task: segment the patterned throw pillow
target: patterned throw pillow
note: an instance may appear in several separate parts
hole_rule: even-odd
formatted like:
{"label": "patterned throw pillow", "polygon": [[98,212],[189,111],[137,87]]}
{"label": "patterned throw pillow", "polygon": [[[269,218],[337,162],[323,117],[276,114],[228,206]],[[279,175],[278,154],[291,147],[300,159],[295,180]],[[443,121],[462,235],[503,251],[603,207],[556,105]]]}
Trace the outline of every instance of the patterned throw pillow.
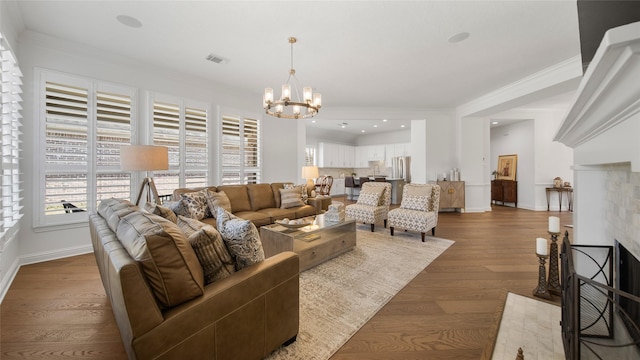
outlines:
{"label": "patterned throw pillow", "polygon": [[190,214],[186,203],[181,199],[180,200],[174,201],[167,201],[163,202],[163,206],[167,207],[168,208],[177,215],[190,216]]}
{"label": "patterned throw pillow", "polygon": [[189,215],[187,216],[197,220],[201,220],[207,217],[211,216],[207,202],[207,188],[199,191],[186,193],[181,194],[182,200],[187,206]]}
{"label": "patterned throw pillow", "polygon": [[383,191],[384,193],[384,187],[378,186],[373,187],[365,187],[360,193],[358,197],[357,204],[373,206],[379,206],[382,196]]}
{"label": "patterned throw pillow", "polygon": [[281,208],[283,209],[300,206],[303,206],[304,204],[301,198],[300,190],[296,188],[290,189],[280,189],[281,199]]}
{"label": "patterned throw pillow", "polygon": [[429,200],[429,196],[423,195],[404,195],[401,204],[400,208],[412,210],[424,211],[428,211]]}
{"label": "patterned throw pillow", "polygon": [[225,245],[219,232],[212,226],[184,216],[179,216],[177,224],[184,233],[193,249],[203,269],[205,285],[227,277],[235,272],[235,265],[231,255]]}
{"label": "patterned throw pillow", "polygon": [[149,212],[160,216],[174,223],[177,223],[178,219],[176,214],[169,208],[154,203],[148,202],[145,205],[145,210]]}
{"label": "patterned throw pillow", "polygon": [[209,210],[215,219],[217,215],[217,211],[218,207],[221,207],[230,213],[232,210],[230,200],[224,191],[217,192],[207,191],[207,198],[206,198]]}
{"label": "patterned throw pillow", "polygon": [[265,258],[258,231],[254,224],[250,221],[239,218],[219,207],[217,215],[217,228],[221,235],[228,249],[234,258],[237,270],[247,267],[256,263],[262,262]]}
{"label": "patterned throw pillow", "polygon": [[284,189],[299,189],[301,195],[301,199],[303,203],[304,204],[308,204],[308,196],[309,198],[307,184],[294,185],[288,183],[284,185]]}

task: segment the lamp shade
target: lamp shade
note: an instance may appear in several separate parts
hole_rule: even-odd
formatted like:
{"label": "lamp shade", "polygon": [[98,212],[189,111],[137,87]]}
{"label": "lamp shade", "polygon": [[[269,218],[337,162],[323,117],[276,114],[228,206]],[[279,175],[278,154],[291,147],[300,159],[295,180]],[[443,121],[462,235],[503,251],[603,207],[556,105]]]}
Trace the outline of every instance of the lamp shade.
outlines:
{"label": "lamp shade", "polygon": [[303,166],[302,169],[302,178],[305,179],[314,179],[318,177],[319,175],[318,167],[316,166]]}
{"label": "lamp shade", "polygon": [[127,145],[120,148],[120,164],[121,170],[136,171],[143,171],[166,170],[169,168],[168,159],[168,148],[164,146],[142,145]]}

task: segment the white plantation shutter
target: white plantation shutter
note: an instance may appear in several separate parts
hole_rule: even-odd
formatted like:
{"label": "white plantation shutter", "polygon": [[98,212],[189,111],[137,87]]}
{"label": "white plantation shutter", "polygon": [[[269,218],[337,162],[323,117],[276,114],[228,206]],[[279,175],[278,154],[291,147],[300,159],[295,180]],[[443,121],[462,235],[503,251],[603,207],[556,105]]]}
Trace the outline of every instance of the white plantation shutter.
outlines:
{"label": "white plantation shutter", "polygon": [[88,86],[84,88],[52,82],[46,82],[45,93],[45,151],[44,155],[45,177],[44,214],[48,215],[64,213],[63,202],[70,202],[81,208],[86,209],[88,196],[87,180],[88,174],[89,96]]}
{"label": "white plantation shutter", "polygon": [[131,177],[130,173],[120,171],[120,146],[131,144],[132,126],[131,122],[132,112],[132,100],[130,96],[102,91],[98,91],[96,95],[96,158],[97,170],[96,179],[97,201],[110,198],[117,198],[124,199],[129,198]]}
{"label": "white plantation shutter", "polygon": [[158,193],[161,195],[171,194],[174,189],[180,188],[180,173],[179,169],[180,165],[180,108],[179,104],[172,104],[154,101],[153,106],[153,145],[164,146],[168,147],[169,165],[169,170],[163,171],[153,171],[153,177]]}
{"label": "white plantation shutter", "polygon": [[[57,73],[45,70],[38,70],[37,74],[42,84],[42,93],[39,97],[41,102],[42,132],[40,177],[42,184],[39,188],[41,192],[39,197],[40,207],[36,227],[87,220],[85,211],[95,211],[101,200],[112,197],[126,199],[130,198],[131,178],[130,174],[120,170],[120,146],[131,144],[134,126],[133,114],[135,90],[131,88]],[[64,204],[72,204],[76,209],[65,209]]]}
{"label": "white plantation shutter", "polygon": [[261,170],[260,129],[258,120],[229,114],[223,114],[221,124],[221,183],[225,185],[230,184],[250,184],[259,183],[261,179]]}
{"label": "white plantation shutter", "polygon": [[208,139],[207,129],[208,115],[205,105],[199,104],[195,106],[187,105],[185,100],[174,99],[169,101],[153,100],[153,120],[152,139],[154,145],[167,146],[169,151],[169,171],[154,171],[153,176],[159,195],[170,195],[175,188],[189,187],[200,187],[208,185],[209,172]]}
{"label": "white plantation shutter", "polygon": [[201,187],[207,185],[209,160],[207,142],[207,114],[206,110],[187,107],[185,113],[185,183],[187,187]]}
{"label": "white plantation shutter", "polygon": [[[13,232],[7,237],[14,236],[18,229],[18,221],[22,216],[21,196],[22,188],[21,174],[19,166],[20,160],[21,111],[22,93],[22,74],[13,53],[0,33],[0,110],[1,121],[0,134],[2,143],[0,168],[2,172],[0,179],[0,235],[5,236],[9,231]],[[0,243],[0,252],[3,247]],[[8,238],[3,238],[4,242]]]}

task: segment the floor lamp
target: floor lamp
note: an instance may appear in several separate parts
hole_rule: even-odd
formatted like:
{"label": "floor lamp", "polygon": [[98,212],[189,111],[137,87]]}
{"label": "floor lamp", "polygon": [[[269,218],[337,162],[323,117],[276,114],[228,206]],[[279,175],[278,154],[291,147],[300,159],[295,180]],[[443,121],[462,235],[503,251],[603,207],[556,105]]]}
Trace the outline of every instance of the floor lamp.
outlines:
{"label": "floor lamp", "polygon": [[152,177],[149,176],[149,171],[162,170],[166,170],[169,168],[168,163],[168,148],[163,146],[143,145],[127,145],[120,148],[120,162],[121,170],[128,171],[146,171],[146,176],[142,182],[136,202],[136,205],[140,206],[140,201],[145,188],[147,189],[147,200],[151,201],[151,194],[153,194],[156,203],[160,204],[159,196]]}

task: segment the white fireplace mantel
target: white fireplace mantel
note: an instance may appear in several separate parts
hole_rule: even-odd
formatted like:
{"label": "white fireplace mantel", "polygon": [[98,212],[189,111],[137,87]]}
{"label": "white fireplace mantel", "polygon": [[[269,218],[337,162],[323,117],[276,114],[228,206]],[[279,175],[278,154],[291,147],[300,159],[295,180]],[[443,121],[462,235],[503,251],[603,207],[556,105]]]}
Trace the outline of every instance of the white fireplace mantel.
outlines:
{"label": "white fireplace mantel", "polygon": [[[631,118],[640,112],[640,21],[612,29],[607,31],[592,61],[586,71],[578,89],[576,100],[556,134],[554,139],[570,147],[575,148],[608,131],[615,126]],[[620,159],[620,161],[640,160],[640,155],[638,159]],[[636,139],[640,134],[635,134]]]}

